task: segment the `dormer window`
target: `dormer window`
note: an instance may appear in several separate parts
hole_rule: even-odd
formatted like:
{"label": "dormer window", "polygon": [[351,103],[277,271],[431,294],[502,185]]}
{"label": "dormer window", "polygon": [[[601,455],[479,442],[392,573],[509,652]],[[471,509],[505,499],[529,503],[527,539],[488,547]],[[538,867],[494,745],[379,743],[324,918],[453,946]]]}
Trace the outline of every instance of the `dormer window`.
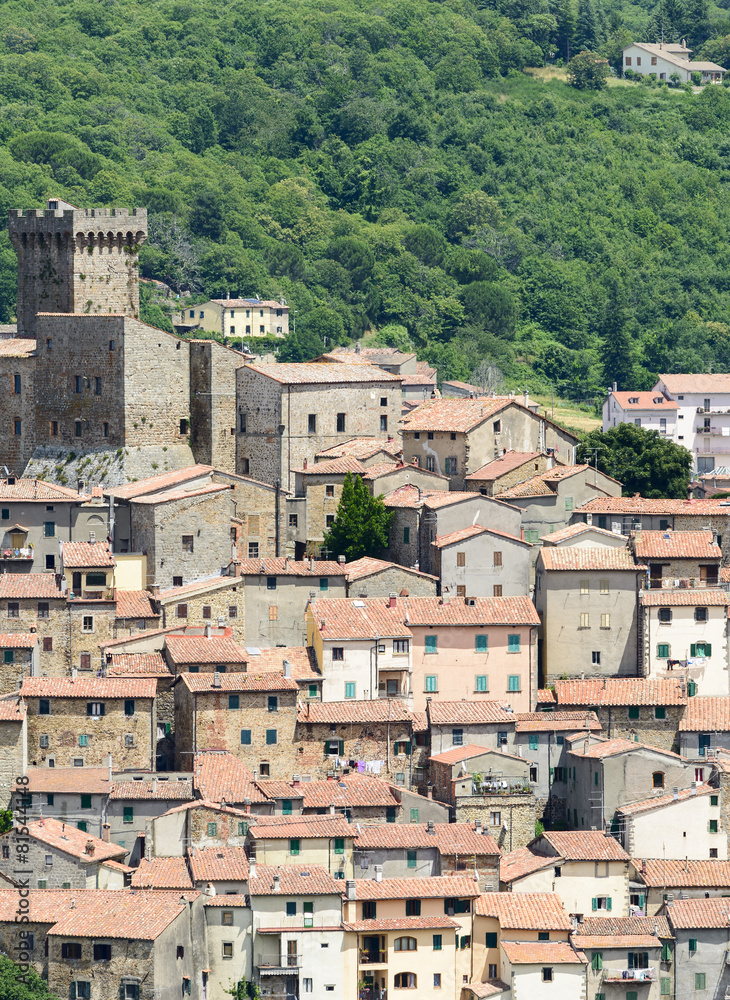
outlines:
{"label": "dormer window", "polygon": [[639,398],[637,397],[630,397],[629,399],[629,403],[632,404],[638,404],[639,402]]}
{"label": "dormer window", "polygon": [[654,403],[660,405],[664,403],[664,397],[660,396],[654,398]]}

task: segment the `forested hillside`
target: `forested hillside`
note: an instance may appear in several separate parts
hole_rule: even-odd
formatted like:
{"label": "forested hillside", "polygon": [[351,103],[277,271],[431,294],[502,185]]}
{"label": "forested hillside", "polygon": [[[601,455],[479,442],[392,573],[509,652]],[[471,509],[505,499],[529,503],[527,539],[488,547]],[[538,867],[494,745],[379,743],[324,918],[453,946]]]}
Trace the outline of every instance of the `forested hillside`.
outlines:
{"label": "forested hillside", "polygon": [[[143,274],[204,296],[232,293],[286,298],[297,314],[297,337],[289,339],[281,355],[295,359],[377,328],[389,343],[411,343],[447,377],[467,379],[482,358],[496,362],[512,384],[583,399],[600,393],[608,377],[647,387],[657,371],[730,368],[730,199],[730,91],[717,85],[698,94],[618,80],[601,93],[574,90],[561,78],[542,80],[522,72],[588,46],[616,62],[630,38],[687,35],[697,55],[730,60],[730,14],[701,0],[636,3],[552,0],[286,0],[11,0],[2,4],[0,67],[0,209],[41,206],[50,193],[80,205],[144,205],[150,212],[150,241],[142,252]],[[0,322],[14,316],[15,257],[4,234],[0,243]],[[170,320],[146,295],[145,318],[161,326]]]}

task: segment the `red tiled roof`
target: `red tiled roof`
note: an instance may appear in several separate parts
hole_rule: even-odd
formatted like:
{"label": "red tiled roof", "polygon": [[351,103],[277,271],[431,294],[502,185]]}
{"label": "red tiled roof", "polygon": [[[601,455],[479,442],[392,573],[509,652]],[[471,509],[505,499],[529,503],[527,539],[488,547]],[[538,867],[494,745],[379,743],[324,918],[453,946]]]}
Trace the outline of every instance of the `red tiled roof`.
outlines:
{"label": "red tiled roof", "polygon": [[730,860],[705,860],[647,859],[633,861],[641,880],[648,886],[661,888],[666,887],[730,888]]}
{"label": "red tiled roof", "polygon": [[[27,830],[30,837],[72,856],[78,861],[86,864],[95,863],[112,858],[125,857],[126,850],[115,844],[106,842],[57,819],[45,818],[27,823]],[[93,845],[93,854],[86,853],[87,844]]]}
{"label": "red tiled roof", "polygon": [[696,732],[730,731],[730,696],[695,696],[687,700],[687,706],[684,716],[678,725],[679,731]]}
{"label": "red tiled roof", "polygon": [[40,573],[2,573],[0,577],[0,600],[7,599],[56,599],[65,600],[65,594],[60,588],[57,575],[52,574]]}
{"label": "red tiled roof", "polygon": [[68,541],[62,543],[62,561],[64,568],[91,568],[115,566],[115,561],[112,552],[107,542],[74,542]]}
{"label": "red tiled roof", "polygon": [[184,857],[155,857],[150,859],[142,858],[137,868],[132,871],[131,888],[188,890],[193,888],[193,883]]}
{"label": "red tiled roof", "polygon": [[[15,922],[19,913],[26,912],[30,924],[44,924],[53,925],[71,905],[80,894],[85,898],[97,897],[106,898],[109,894],[107,890],[85,890],[71,889],[35,890],[31,891],[6,888],[1,888],[0,893],[0,924],[11,924]],[[18,907],[22,898],[24,911]]]}
{"label": "red tiled roof", "polygon": [[500,892],[482,894],[476,901],[474,911],[476,915],[498,919],[501,930],[572,930],[572,923],[564,908],[560,896],[556,893],[521,893]]}
{"label": "red tiled roof", "polygon": [[627,752],[631,753],[640,749],[648,750],[681,760],[680,756],[664,749],[620,737],[601,741],[585,746],[579,742],[570,751],[577,756],[598,759],[614,756]]}
{"label": "red tiled roof", "polygon": [[596,513],[601,514],[652,515],[656,516],[673,515],[687,515],[707,517],[713,515],[728,515],[730,509],[726,500],[689,499],[685,500],[671,499],[652,499],[636,496],[632,497],[597,497],[587,502],[574,510],[574,514]]}
{"label": "red tiled roof", "polygon": [[245,799],[250,799],[252,803],[268,802],[267,796],[261,792],[254,782],[253,775],[244,764],[231,754],[225,751],[202,751],[195,754],[193,764],[195,789],[204,799],[216,802],[243,803]]}
{"label": "red tiled roof", "polygon": [[154,618],[159,618],[158,614],[154,611],[149,593],[145,591],[131,590],[122,590],[116,589],[116,601],[117,605],[116,614],[117,618],[143,619]]}
{"label": "red tiled roof", "polygon": [[505,499],[535,496],[554,496],[557,492],[557,484],[560,480],[565,479],[589,470],[589,466],[584,464],[578,464],[570,466],[556,466],[544,472],[538,474],[520,483],[499,492],[498,496]]}
{"label": "red tiled roof", "polygon": [[284,668],[284,661],[289,661],[291,677],[297,680],[321,680],[322,674],[317,664],[315,650],[311,647],[272,647],[262,648],[255,652],[250,649],[246,649],[248,668],[253,672],[262,672],[271,671],[282,673]]}
{"label": "red tiled roof", "polygon": [[671,393],[724,393],[730,391],[730,373],[673,374],[660,374],[658,378]]}
{"label": "red tiled roof", "polygon": [[379,882],[374,879],[357,879],[356,884],[356,900],[373,900],[423,898],[463,898],[476,897],[480,895],[479,883],[471,876],[463,875],[420,878],[385,878]]}
{"label": "red tiled roof", "polygon": [[637,564],[628,548],[621,548],[604,546],[583,548],[573,547],[542,547],[539,557],[545,569],[549,571],[626,571],[641,572],[646,570],[646,566]]}
{"label": "red tiled roof", "polygon": [[514,942],[502,940],[501,945],[509,962],[514,965],[526,965],[587,964],[586,956],[581,951],[575,951],[569,942]]}
{"label": "red tiled roof", "polygon": [[245,650],[239,646],[232,637],[222,636],[189,635],[171,634],[166,637],[165,644],[167,653],[172,664],[178,667],[187,664],[220,664],[243,663],[247,661],[248,657]]}
{"label": "red tiled roof", "polygon": [[195,882],[210,881],[246,881],[249,876],[249,863],[243,846],[223,845],[218,847],[196,848],[189,856],[190,869]]}
{"label": "red tiled roof", "polygon": [[510,723],[514,721],[514,713],[506,711],[507,702],[501,701],[481,700],[479,701],[430,701],[427,712],[432,725],[499,723]]}
{"label": "red tiled roof", "polygon": [[199,694],[203,693],[214,694],[221,691],[243,693],[265,691],[299,691],[297,680],[280,675],[272,671],[259,674],[251,674],[239,672],[227,673],[181,673],[178,678],[189,690]]}
{"label": "red tiled roof", "polygon": [[108,768],[100,768],[86,767],[82,768],[70,767],[31,767],[27,768],[26,775],[30,781],[26,787],[29,792],[53,793],[90,794],[107,794],[110,788],[108,777]]}
{"label": "red tiled roof", "polygon": [[605,678],[582,680],[555,680],[554,692],[559,706],[578,705],[596,707],[604,706],[653,705],[683,705],[687,703],[687,696],[680,679],[621,678]]}
{"label": "red tiled roof", "polygon": [[437,581],[438,577],[395,563],[371,557],[364,557],[346,564],[346,575],[350,583],[389,569],[395,569],[400,573],[404,573],[418,577]]}
{"label": "red tiled roof", "polygon": [[441,399],[428,401],[420,405],[403,419],[403,432],[411,432],[434,431],[467,432],[515,401],[505,397],[496,398],[460,399]]}
{"label": "red tiled roof", "polygon": [[159,593],[158,598],[162,603],[194,594],[204,594],[213,590],[224,590],[228,588],[241,586],[240,578],[219,575],[212,577],[192,582],[179,587],[170,588]]}
{"label": "red tiled roof", "polygon": [[429,832],[427,824],[388,824],[361,828],[355,842],[355,850],[407,849],[431,847],[435,845],[442,855],[500,855],[499,847],[490,835],[478,832],[471,823],[434,823],[433,832]]}
{"label": "red tiled roof", "polygon": [[108,677],[141,676],[170,677],[171,673],[161,653],[157,652],[150,653],[110,653],[111,659],[106,665],[106,672]]}
{"label": "red tiled roof", "polygon": [[361,460],[366,460],[376,455],[381,451],[396,457],[402,454],[402,446],[394,440],[389,440],[363,437],[365,438],[354,438],[346,442],[332,446],[317,453],[316,458],[323,457],[334,458],[348,455]]}
{"label": "red tiled roof", "polygon": [[316,560],[297,560],[287,557],[271,557],[263,559],[240,559],[240,567],[241,575],[296,576],[305,577],[346,576],[345,566],[336,561]]}
{"label": "red tiled roof", "polygon": [[600,528],[595,525],[582,522],[577,522],[558,530],[542,536],[542,543],[557,544],[564,541],[568,541],[587,533],[594,533],[599,535],[609,537],[615,540],[621,540],[624,547],[627,543],[628,539],[624,536],[615,533],[606,529]]}
{"label": "red tiled roof", "polygon": [[[631,859],[615,838],[605,835],[603,831],[545,831],[542,835],[542,839],[553,847],[561,857],[569,861],[581,861],[604,860],[627,861]],[[535,850],[536,842],[532,842]]]}
{"label": "red tiled roof", "polygon": [[88,677],[24,677],[20,691],[22,697],[96,698],[109,699],[125,699],[130,698],[155,699],[157,681],[153,678],[110,678]]}
{"label": "red tiled roof", "polygon": [[365,468],[359,460],[353,456],[345,455],[345,456],[333,458],[326,461],[316,463],[310,466],[295,468],[290,471],[297,474],[306,476],[317,475],[344,475],[348,473],[362,474],[365,472]]}
{"label": "red tiled roof", "polygon": [[[449,750],[430,757],[431,761],[444,764],[457,764],[463,761],[487,754],[499,754],[511,759],[515,756],[511,754],[502,754],[502,751],[493,748],[469,744],[458,745]],[[530,762],[525,760],[526,764]]]}
{"label": "red tiled roof", "polygon": [[212,466],[202,465],[196,465],[186,468],[161,474],[131,483],[106,489],[105,494],[113,494],[115,498],[126,499],[132,499],[149,493],[156,492],[199,478],[209,477],[213,470]]}
{"label": "red tiled roof", "polygon": [[509,991],[510,987],[505,983],[500,980],[491,980],[483,982],[471,982],[462,986],[462,991],[467,990],[478,1000],[486,1000],[486,998],[497,997],[501,994]]}
{"label": "red tiled roof", "polygon": [[[187,914],[188,906],[181,905],[179,893],[152,889],[129,889],[102,893],[76,892],[75,907],[66,911],[48,933],[60,937],[85,937],[140,940],[155,940],[180,913]],[[200,894],[196,892],[186,892],[186,901],[194,901]]]}
{"label": "red tiled roof", "polygon": [[517,542],[531,548],[533,546],[520,537],[495,529],[491,529],[478,525],[472,525],[441,536],[437,536],[435,541],[430,544],[438,548],[444,548],[476,536],[487,533],[513,542]]}
{"label": "red tiled roof", "polygon": [[639,935],[648,935],[653,937],[668,938],[673,937],[667,918],[663,916],[645,917],[637,916],[635,917],[584,917],[583,921],[579,926],[579,933],[598,938],[603,937]]}
{"label": "red tiled roof", "polygon": [[508,883],[546,868],[553,867],[563,859],[535,854],[527,847],[522,847],[502,856],[500,863],[500,871],[499,876],[501,882]]}
{"label": "red tiled roof", "polygon": [[273,380],[282,384],[318,384],[327,385],[354,382],[362,383],[371,382],[400,382],[400,376],[393,375],[371,364],[355,365],[316,363],[279,363],[277,364],[243,365],[244,370],[266,376]]}
{"label": "red tiled roof", "polygon": [[344,775],[333,781],[326,780],[302,782],[298,790],[303,798],[303,809],[334,806],[379,807],[389,807],[398,803],[389,783],[370,776],[355,774]]}
{"label": "red tiled roof", "polygon": [[465,477],[465,481],[475,481],[475,480],[492,482],[504,475],[540,457],[540,453],[508,451],[501,456],[487,463]]}
{"label": "red tiled roof", "polygon": [[[76,491],[60,485],[37,479],[16,479],[14,484],[9,484],[7,480],[0,480],[0,500],[7,501],[18,501],[61,502],[65,500],[78,501],[84,499]],[[9,342],[0,340],[0,348]],[[11,343],[18,343],[18,341],[11,341]],[[34,343],[32,340],[26,343]],[[0,349],[0,357],[3,353]]]}
{"label": "red tiled roof", "polygon": [[614,390],[610,393],[624,410],[678,410],[678,403],[665,397],[658,390],[648,391],[637,391],[631,392]]}
{"label": "red tiled roof", "polygon": [[197,497],[223,493],[231,488],[229,484],[208,483],[204,485],[189,489],[182,488],[175,490],[169,490],[143,496],[139,496],[131,499],[129,503],[150,506]]}
{"label": "red tiled roof", "polygon": [[554,690],[547,688],[538,689],[537,696],[537,704],[556,704],[556,699]]}
{"label": "red tiled roof", "polygon": [[355,827],[350,825],[344,816],[327,814],[310,816],[252,816],[248,835],[255,839],[287,839],[292,838],[309,839],[332,838],[336,837],[353,838],[356,833]]}
{"label": "red tiled roof", "polygon": [[556,712],[515,713],[515,732],[548,732],[566,730],[573,732],[577,730],[588,729],[592,731],[601,730],[602,726],[594,712],[567,712],[560,711]]}
{"label": "red tiled roof", "polygon": [[667,917],[673,930],[683,929],[684,930],[718,928],[724,931],[728,928],[728,900],[722,897],[675,900],[672,906],[667,908]]}
{"label": "red tiled roof", "polygon": [[699,785],[693,794],[691,789],[680,789],[675,800],[673,793],[654,797],[628,805],[618,806],[616,811],[624,815],[634,815],[673,805],[676,801],[683,802],[692,797],[718,793],[712,786]]}
{"label": "red tiled roof", "polygon": [[632,532],[631,539],[637,558],[642,559],[662,558],[671,559],[721,559],[722,553],[712,531],[657,531],[644,530]]}
{"label": "red tiled roof", "polygon": [[385,699],[381,700],[331,702],[308,702],[298,707],[297,722],[302,723],[332,724],[343,723],[372,723],[405,722],[411,721],[411,715],[404,702],[397,699]]}
{"label": "red tiled roof", "polygon": [[140,781],[132,780],[116,781],[111,785],[110,794],[110,800],[144,800],[171,801],[178,800],[187,801],[193,798],[192,779],[179,780],[171,775],[169,779],[161,780],[159,778]]}
{"label": "red tiled roof", "polygon": [[446,916],[440,917],[435,916],[425,917],[407,917],[352,921],[343,923],[344,930],[366,934],[376,932],[406,930],[449,929],[458,929],[460,925],[452,919]]}
{"label": "red tiled roof", "polygon": [[0,698],[0,722],[18,722],[23,720],[26,715],[26,707],[16,695],[11,695]]}
{"label": "red tiled roof", "polygon": [[38,635],[33,633],[10,633],[8,634],[0,634],[0,648],[32,649],[38,641]]}
{"label": "red tiled roof", "polygon": [[704,589],[698,590],[687,589],[671,590],[643,590],[639,593],[641,606],[726,606],[730,601],[730,597],[726,591]]}
{"label": "red tiled roof", "polygon": [[[249,892],[250,896],[280,894],[285,895],[342,895],[344,887],[341,881],[336,880],[326,869],[318,865],[306,865],[301,863],[297,865],[290,864],[281,866],[256,865],[254,874],[249,879]],[[274,876],[278,876],[278,889],[275,888]]]}

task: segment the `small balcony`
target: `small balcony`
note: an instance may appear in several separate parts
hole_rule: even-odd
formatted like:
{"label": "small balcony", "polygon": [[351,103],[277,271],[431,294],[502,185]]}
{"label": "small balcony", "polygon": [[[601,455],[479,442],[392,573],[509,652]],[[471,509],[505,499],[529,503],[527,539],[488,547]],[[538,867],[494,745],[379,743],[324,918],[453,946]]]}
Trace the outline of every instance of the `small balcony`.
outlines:
{"label": "small balcony", "polygon": [[364,966],[387,965],[387,950],[369,950],[361,949],[359,955],[359,965]]}
{"label": "small balcony", "polygon": [[261,976],[270,975],[289,975],[296,974],[300,967],[300,956],[296,953],[287,954],[261,955],[257,955],[257,967]]}
{"label": "small balcony", "polygon": [[696,577],[684,577],[680,578],[670,577],[653,577],[648,580],[644,579],[642,583],[642,589],[661,590],[692,589],[722,589],[727,590],[730,585],[722,581],[717,577],[704,578]]}
{"label": "small balcony", "polygon": [[634,985],[642,983],[653,983],[656,979],[656,970],[651,967],[640,969],[608,969],[604,970],[603,979],[604,983],[625,983],[628,985]]}
{"label": "small balcony", "polygon": [[0,560],[4,562],[16,561],[19,562],[29,562],[33,560],[34,556],[34,549],[31,547],[16,548],[11,547],[7,547],[0,550]]}

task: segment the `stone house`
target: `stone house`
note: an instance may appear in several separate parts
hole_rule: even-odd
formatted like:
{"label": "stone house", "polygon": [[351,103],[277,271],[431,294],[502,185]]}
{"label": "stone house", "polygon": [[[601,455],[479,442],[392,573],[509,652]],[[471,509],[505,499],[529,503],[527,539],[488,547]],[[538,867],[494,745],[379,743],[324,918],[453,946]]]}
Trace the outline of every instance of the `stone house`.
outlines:
{"label": "stone house", "polygon": [[357,833],[356,828],[348,823],[344,816],[336,815],[319,816],[252,816],[248,834],[249,858],[259,864],[275,866],[306,865],[321,865],[336,879],[353,878],[353,842]]}
{"label": "stone house", "polygon": [[695,899],[727,897],[730,892],[730,863],[726,860],[655,859],[635,860],[635,877],[644,887],[643,898],[643,906],[648,917],[655,916],[670,896],[674,899]]}
{"label": "stone house", "polygon": [[352,598],[387,597],[393,592],[401,596],[436,596],[438,588],[438,577],[388,561],[367,557],[346,564],[347,596]]}
{"label": "stone house", "polygon": [[259,557],[263,558],[276,557],[283,553],[293,554],[294,547],[289,535],[287,511],[287,504],[290,494],[279,485],[262,482],[224,470],[214,468],[211,475],[213,482],[229,486],[231,490],[231,501],[233,505],[233,515],[231,519],[231,539],[239,559]]}
{"label": "stone house", "polygon": [[719,584],[722,553],[713,530],[699,531],[665,529],[665,531],[633,531],[630,537],[629,544],[638,562],[644,563],[648,568],[647,586],[653,590],[668,588],[688,587],[713,588]]}
{"label": "stone house", "polygon": [[106,812],[106,820],[110,841],[125,849],[130,863],[139,863],[144,852],[144,839],[148,823],[155,817],[164,813],[179,804],[193,799],[192,781],[189,775],[176,775],[136,774],[127,771],[124,775],[114,775],[114,780],[109,787]]}
{"label": "stone house", "polygon": [[630,803],[647,799],[650,795],[660,795],[670,789],[687,789],[694,781],[694,767],[690,762],[674,753],[628,739],[620,738],[605,740],[594,737],[592,741],[573,741],[571,749],[567,756],[567,766],[573,770],[567,798],[567,819],[575,828],[604,829],[612,824],[616,810]]}
{"label": "stone house", "polygon": [[68,616],[66,594],[60,587],[58,577],[53,574],[30,573],[16,574],[5,573],[0,575],[0,614],[5,632],[17,630],[20,634],[28,634],[34,627],[39,640],[39,672],[51,676],[61,676],[66,674],[71,665],[69,657],[68,638]]}
{"label": "stone house", "polygon": [[0,835],[0,871],[14,879],[30,878],[29,887],[41,889],[54,888],[92,889],[98,887],[100,865],[109,860],[124,860],[124,849],[104,841],[59,820],[43,818],[20,826],[16,826],[6,833]]}
{"label": "stone house", "polygon": [[228,750],[258,775],[280,779],[290,776],[299,763],[299,757],[294,742],[297,714],[298,684],[292,678],[270,671],[261,674],[231,673],[180,674],[175,683],[175,749],[177,770],[189,766],[188,759],[198,748]]}
{"label": "stone house", "polygon": [[[252,917],[252,942],[254,978],[262,990],[280,995],[299,996],[308,993],[321,997],[327,991],[341,997],[350,996],[354,983],[346,983],[346,964],[344,960],[344,928],[342,924],[342,882],[333,877],[328,867],[310,863],[277,867],[256,862],[251,868],[248,884]],[[322,949],[327,949],[325,961]]]}
{"label": "stone house", "polygon": [[673,791],[660,797],[654,797],[620,807],[616,812],[615,825],[627,850],[637,859],[659,855],[666,859],[725,860],[728,856],[728,830],[725,816],[727,807],[722,792],[712,785],[697,785],[693,781],[692,787]]}
{"label": "stone house", "polygon": [[20,693],[28,708],[28,746],[33,763],[45,762],[46,766],[82,766],[100,767],[112,753],[118,766],[155,770],[156,739],[155,699],[157,682],[155,678],[138,679],[86,677],[82,678],[73,676],[64,678],[33,677],[24,679]]}
{"label": "stone house", "polygon": [[212,482],[212,466],[204,464],[193,464],[186,467],[149,476],[119,485],[103,488],[103,494],[114,511],[113,534],[112,543],[115,554],[134,552],[132,533],[132,513],[131,502],[140,497],[159,496],[165,492],[183,490],[196,490]]}
{"label": "stone house", "polygon": [[[0,412],[3,428],[13,429],[4,436],[3,451],[4,460],[13,476],[21,476],[32,454],[34,443],[34,408],[35,404],[34,381],[36,362],[36,340],[15,336],[0,341],[0,384],[3,390],[0,396]],[[3,546],[9,545],[9,539],[3,538]]]}
{"label": "stone house", "polygon": [[117,892],[78,897],[74,907],[69,907],[48,932],[49,970],[48,987],[59,996],[85,996],[93,1000],[106,1000],[110,997],[142,998],[152,990],[160,1000],[175,1000],[182,995],[201,998],[206,974],[200,970],[207,966],[202,898],[199,893],[191,892],[181,895],[175,892],[124,889]]}
{"label": "stone house", "polygon": [[402,811],[401,802],[396,788],[384,780],[355,772],[339,776],[338,780],[319,780],[299,782],[299,787],[292,792],[301,794],[301,808],[304,815],[321,815],[331,812],[342,814],[351,822],[372,823],[385,823],[395,814],[397,823]]}
{"label": "stone house", "polygon": [[636,563],[628,550],[608,548],[543,547],[538,555],[535,571],[535,605],[541,620],[541,677],[548,680],[561,676],[636,675],[638,669],[637,654],[640,648],[638,604],[638,595],[646,566]]}
{"label": "stone house", "polygon": [[297,773],[323,779],[330,773],[338,774],[345,768],[359,767],[361,762],[366,773],[382,776],[399,786],[409,789],[413,788],[413,717],[403,701],[389,698],[375,701],[313,702],[300,705],[297,711],[296,743],[298,748]]}
{"label": "stone house", "polygon": [[415,459],[426,468],[448,476],[452,490],[464,489],[465,477],[481,468],[484,464],[511,449],[518,451],[546,453],[563,462],[573,463],[577,439],[568,431],[513,399],[506,397],[471,399],[444,399],[428,401],[405,416],[402,429],[404,462],[411,463]]}
{"label": "stone house", "polygon": [[[12,956],[14,961],[27,964],[45,981],[48,977],[48,955],[44,945],[47,933],[59,918],[70,906],[72,901],[78,893],[78,889],[65,889],[37,890],[29,894],[26,889],[12,888],[8,885],[0,889],[0,937],[3,955]],[[18,922],[17,918],[20,911],[21,899],[27,907],[27,922]],[[89,896],[97,894],[97,890],[86,890]]]}
{"label": "stone house", "polygon": [[156,630],[159,626],[160,616],[155,610],[152,603],[150,594],[143,590],[124,590],[116,589],[115,593],[116,601],[115,618],[112,635],[114,639],[130,637],[148,630]]}
{"label": "stone house", "polygon": [[494,496],[511,487],[553,467],[555,463],[553,458],[538,452],[517,452],[511,449],[464,477],[464,489],[477,492],[490,496]]}
{"label": "stone house", "polygon": [[[430,757],[430,773],[434,794],[439,801],[455,804],[457,794],[465,795],[465,790],[461,785],[472,785],[476,788],[528,790],[530,786],[531,774],[536,778],[535,769],[531,760],[505,752],[503,748],[495,749],[466,743]],[[491,825],[500,826],[502,822]]]}
{"label": "stone house", "polygon": [[690,899],[667,901],[658,914],[667,918],[675,939],[674,956],[675,976],[673,986],[675,997],[702,994],[702,990],[716,997],[724,997],[730,986],[730,967],[727,963],[727,900],[720,898],[708,898],[699,900]]}
{"label": "stone house", "polygon": [[[676,750],[677,732],[681,727],[681,721],[693,699],[688,699],[686,686],[681,678],[652,679],[646,678],[608,678],[599,679],[573,680],[556,680],[552,694],[557,708],[562,711],[595,712],[601,724],[603,736],[610,740],[619,737],[636,740],[665,750]],[[538,707],[544,704],[541,694],[538,700]],[[682,747],[682,756],[688,756]]]}
{"label": "stone house", "polygon": [[186,860],[196,887],[203,890],[209,882],[216,892],[229,895],[247,892],[250,867],[245,847],[241,845],[222,845],[208,848],[193,848]]}
{"label": "stone house", "polygon": [[432,544],[436,551],[434,570],[440,581],[441,592],[465,598],[478,597],[520,597],[529,592],[530,564],[531,545],[520,537],[476,524],[436,538]]}
{"label": "stone house", "polygon": [[640,594],[641,661],[643,674],[648,677],[668,677],[677,669],[704,696],[726,696],[728,692],[728,661],[727,626],[730,598],[725,590],[663,590],[642,590]]}
{"label": "stone house", "polygon": [[452,995],[457,983],[470,978],[473,906],[479,895],[478,883],[470,876],[439,877],[381,878],[377,874],[375,878],[361,878],[347,888],[343,911],[343,925],[356,942],[361,969],[359,974],[372,987],[387,988],[392,981],[398,989],[404,977],[425,995],[432,990],[445,989]]}
{"label": "stone house", "polygon": [[356,458],[366,467],[377,465],[386,462],[400,461],[402,457],[402,444],[392,435],[388,435],[385,439],[381,437],[360,437],[336,444],[315,454],[315,462],[325,462],[335,458],[350,456]]}
{"label": "stone house", "polygon": [[416,824],[388,824],[361,828],[355,840],[355,879],[366,879],[377,878],[381,870],[384,878],[429,878],[461,872],[476,873],[483,892],[492,892],[498,888],[500,848],[487,830],[473,823],[446,823],[428,822]]}
{"label": "stone house", "polygon": [[371,365],[309,364],[245,365],[237,369],[238,432],[236,442],[236,472],[272,484],[277,481],[290,492],[294,487],[294,470],[325,449],[350,440],[354,436],[386,437],[397,429],[400,418],[401,378]]}
{"label": "stone house", "polygon": [[294,560],[287,557],[265,559],[253,558],[243,559],[234,567],[244,594],[245,616],[245,633],[247,645],[259,647],[278,646],[301,646],[306,632],[305,614],[308,602],[314,596],[337,598],[346,596],[346,566],[338,561],[308,559]]}
{"label": "stone house", "polygon": [[207,579],[159,591],[152,589],[153,601],[161,617],[161,627],[168,628],[190,626],[203,628],[207,625],[216,625],[220,628],[231,627],[236,641],[243,643],[245,635],[244,599],[242,582],[238,577],[217,575]]}
{"label": "stone house", "polygon": [[174,807],[148,821],[145,836],[145,850],[150,849],[152,857],[187,857],[193,851],[215,847],[217,849],[223,846],[242,847],[246,842],[249,827],[252,820],[252,812],[200,799]]}
{"label": "stone house", "polygon": [[2,666],[0,674],[0,695],[7,694],[18,690],[24,677],[38,674],[40,661],[38,633],[19,633],[0,633],[0,656],[2,656]]}
{"label": "stone house", "polygon": [[285,301],[275,301],[227,296],[184,308],[180,312],[173,315],[173,323],[187,330],[202,330],[219,334],[224,338],[246,340],[257,337],[268,336],[285,337],[289,332],[289,316],[290,308]]}
{"label": "stone house", "polygon": [[587,971],[589,994],[619,984],[622,991],[627,986],[636,987],[647,1000],[658,1000],[662,996],[671,996],[674,981],[673,948],[674,937],[664,916],[652,920],[642,916],[632,916],[628,918],[608,917],[587,917],[571,937],[572,945],[592,962]]}
{"label": "stone house", "polygon": [[167,633],[164,637],[164,655],[171,673],[177,675],[183,673],[240,672],[245,671],[249,657],[246,650],[237,644],[233,637],[233,630],[229,628],[213,628],[208,626],[204,629],[189,627],[183,631]]}
{"label": "stone house", "polygon": [[[105,829],[108,799],[111,786],[108,768],[43,767],[31,766],[26,771],[27,785],[13,789],[12,806],[15,811],[22,806],[28,820],[53,819],[77,828],[97,838],[105,839]],[[106,837],[108,838],[108,826],[106,826]]]}
{"label": "stone house", "polygon": [[11,797],[16,787],[15,778],[27,773],[27,709],[22,700],[16,695],[11,695],[0,698],[0,802],[3,808],[9,808],[11,801]]}
{"label": "stone house", "polygon": [[61,569],[69,598],[88,600],[113,600],[115,585],[115,560],[108,542],[104,541],[61,542],[59,546],[60,553]]}
{"label": "stone house", "polygon": [[254,781],[253,773],[235,756],[227,751],[213,750],[197,751],[193,758],[193,786],[196,797],[212,802],[226,803],[246,809],[255,814],[271,814],[273,810],[272,801],[268,794],[264,793],[260,784]]}
{"label": "stone house", "polygon": [[542,536],[541,541],[543,547],[549,546],[555,547],[590,548],[602,547],[619,548],[626,548],[627,540],[622,534],[600,528],[595,525],[582,522],[575,522],[563,528]]}
{"label": "stone house", "polygon": [[[724,751],[730,750],[730,696],[722,697],[695,697],[687,699],[686,710],[678,724],[679,753],[698,764],[711,764],[710,758],[721,757]],[[697,780],[703,780],[709,773],[706,766],[704,775]]]}

